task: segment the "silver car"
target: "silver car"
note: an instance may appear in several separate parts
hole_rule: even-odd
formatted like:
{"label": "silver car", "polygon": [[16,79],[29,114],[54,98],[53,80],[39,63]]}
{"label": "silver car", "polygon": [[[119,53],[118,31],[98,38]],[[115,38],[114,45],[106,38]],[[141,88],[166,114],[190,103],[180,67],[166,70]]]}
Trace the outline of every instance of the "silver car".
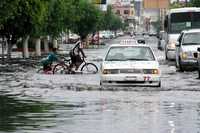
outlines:
{"label": "silver car", "polygon": [[194,57],[194,53],[197,52],[197,48],[200,47],[200,29],[192,29],[188,30],[182,31],[177,41],[176,46],[176,66],[180,71],[189,70],[193,70],[197,68],[197,59]]}

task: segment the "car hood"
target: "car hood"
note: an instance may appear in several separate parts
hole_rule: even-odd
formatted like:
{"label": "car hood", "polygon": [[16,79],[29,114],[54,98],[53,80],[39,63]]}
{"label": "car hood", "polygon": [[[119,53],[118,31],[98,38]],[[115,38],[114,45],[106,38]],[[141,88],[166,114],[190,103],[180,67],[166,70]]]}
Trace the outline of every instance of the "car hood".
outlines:
{"label": "car hood", "polygon": [[129,68],[138,69],[158,69],[159,67],[159,63],[156,61],[104,61],[102,64],[103,69],[131,69]]}
{"label": "car hood", "polygon": [[193,51],[197,51],[197,48],[200,48],[200,45],[182,45],[182,51],[186,52]]}
{"label": "car hood", "polygon": [[176,42],[180,34],[169,34],[169,41],[171,41]]}

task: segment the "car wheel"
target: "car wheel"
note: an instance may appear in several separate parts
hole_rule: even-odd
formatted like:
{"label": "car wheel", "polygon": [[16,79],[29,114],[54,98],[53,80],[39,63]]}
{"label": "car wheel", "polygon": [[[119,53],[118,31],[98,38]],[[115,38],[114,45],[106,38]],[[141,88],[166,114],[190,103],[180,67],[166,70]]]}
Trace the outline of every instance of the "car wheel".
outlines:
{"label": "car wheel", "polygon": [[179,58],[179,62],[178,60],[179,65],[179,69],[182,73],[184,71],[181,61],[180,56]]}
{"label": "car wheel", "polygon": [[175,61],[175,65],[178,70],[179,66],[177,59]]}
{"label": "car wheel", "polygon": [[166,51],[165,55],[165,59],[168,60],[167,53]]}
{"label": "car wheel", "polygon": [[198,77],[200,80],[200,70],[198,70]]}
{"label": "car wheel", "polygon": [[161,43],[159,39],[158,44],[158,50],[161,50]]}

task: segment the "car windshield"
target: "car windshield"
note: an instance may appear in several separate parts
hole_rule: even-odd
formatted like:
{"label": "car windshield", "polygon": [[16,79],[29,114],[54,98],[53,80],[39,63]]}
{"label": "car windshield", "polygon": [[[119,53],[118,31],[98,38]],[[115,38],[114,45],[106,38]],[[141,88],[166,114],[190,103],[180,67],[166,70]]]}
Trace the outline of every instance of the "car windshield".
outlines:
{"label": "car windshield", "polygon": [[114,47],[110,48],[109,52],[108,53],[105,60],[108,61],[131,61],[129,60],[134,61],[151,61],[155,60],[155,58],[150,48],[148,47],[144,47],[129,46],[125,47]]}
{"label": "car windshield", "polygon": [[186,45],[199,45],[200,43],[200,38],[199,40],[200,34],[200,32],[195,32],[197,33],[186,33],[184,37],[183,38],[183,43],[181,44]]}

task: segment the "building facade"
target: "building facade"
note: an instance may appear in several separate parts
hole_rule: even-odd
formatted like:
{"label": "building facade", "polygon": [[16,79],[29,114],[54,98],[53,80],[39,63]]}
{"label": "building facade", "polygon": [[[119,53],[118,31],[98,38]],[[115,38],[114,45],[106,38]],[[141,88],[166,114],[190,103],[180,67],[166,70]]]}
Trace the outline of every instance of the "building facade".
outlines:
{"label": "building facade", "polygon": [[[170,0],[143,0],[143,14],[144,20],[147,20],[146,24],[148,24],[156,22],[160,22],[160,28],[163,29],[164,23],[164,18],[169,8],[170,2]],[[149,28],[146,29],[149,30]],[[145,26],[148,27],[150,26]]]}
{"label": "building facade", "polygon": [[130,0],[117,0],[113,5],[112,3],[112,8],[113,12],[119,16],[124,20],[126,20],[126,19],[131,17],[135,15],[133,3],[132,5]]}
{"label": "building facade", "polygon": [[135,20],[134,16],[135,16],[134,6],[135,5],[131,4],[131,0],[116,0],[115,3],[112,4],[112,11],[122,19],[122,21],[129,24],[129,28],[132,30],[134,27]]}

